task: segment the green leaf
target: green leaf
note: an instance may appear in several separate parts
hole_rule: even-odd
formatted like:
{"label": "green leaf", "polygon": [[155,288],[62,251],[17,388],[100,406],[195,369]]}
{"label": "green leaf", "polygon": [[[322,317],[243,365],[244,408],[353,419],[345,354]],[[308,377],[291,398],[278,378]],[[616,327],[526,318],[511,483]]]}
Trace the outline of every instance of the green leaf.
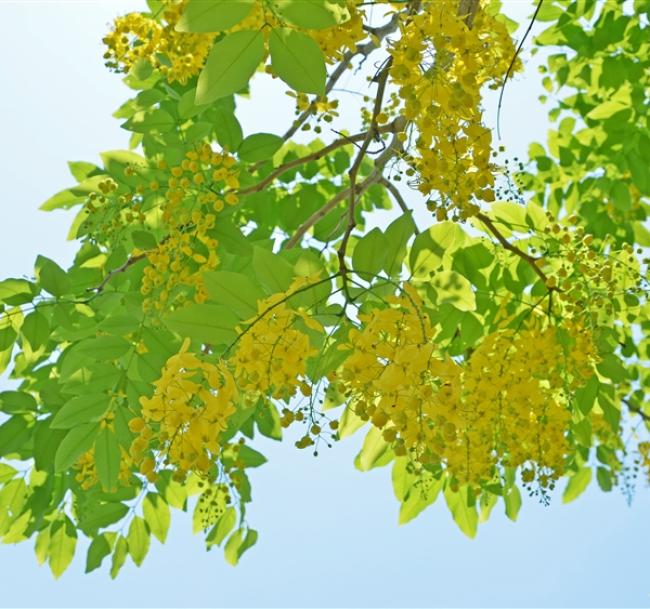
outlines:
{"label": "green leaf", "polygon": [[104,558],[110,554],[112,549],[107,537],[105,533],[94,537],[88,549],[87,553],[85,573],[89,573],[100,567]]}
{"label": "green leaf", "polygon": [[625,381],[628,377],[628,373],[626,369],[623,365],[619,357],[612,353],[605,355],[597,366],[597,369],[599,373],[617,383]]}
{"label": "green leaf", "polygon": [[384,238],[385,248],[385,256],[383,266],[386,271],[389,275],[398,275],[402,268],[406,251],[406,247],[409,240],[414,233],[416,228],[411,212],[402,215],[390,224],[386,230]]}
{"label": "green leaf", "polygon": [[231,507],[226,508],[226,510],[215,525],[211,530],[206,538],[206,542],[208,546],[216,545],[220,546],[223,541],[236,525],[237,515],[235,508]]}
{"label": "green leaf", "polygon": [[119,502],[109,502],[105,503],[89,502],[79,506],[79,525],[81,530],[85,533],[92,536],[100,529],[120,521],[129,512],[129,508],[123,503]]}
{"label": "green leaf", "polygon": [[428,278],[431,272],[437,270],[442,264],[445,257],[453,253],[467,241],[467,235],[455,222],[445,221],[434,225],[427,230],[421,233],[414,239],[409,258],[411,272],[415,278]]}
{"label": "green leaf", "polygon": [[97,172],[99,169],[96,165],[87,162],[81,161],[73,162],[68,162],[68,167],[73,177],[79,182],[81,182],[90,177],[93,172]]}
{"label": "green leaf", "polygon": [[217,107],[214,111],[215,119],[214,128],[218,144],[223,148],[230,151],[236,150],[240,144],[243,138],[243,134],[241,126],[239,122],[232,111],[228,111]]}
{"label": "green leaf", "polygon": [[505,505],[505,512],[508,518],[514,521],[516,521],[522,502],[521,494],[518,487],[513,485],[507,493],[503,497]]}
{"label": "green leaf", "polygon": [[245,162],[256,162],[269,159],[280,149],[284,142],[282,138],[276,135],[268,133],[256,133],[245,138],[241,143],[237,151],[239,158]]}
{"label": "green leaf", "polygon": [[198,79],[196,97],[196,103],[200,105],[210,103],[220,98],[236,93],[245,87],[264,57],[264,39],[262,31],[244,30],[229,34],[213,46],[205,65]]}
{"label": "green leaf", "polygon": [[3,319],[5,320],[0,320],[0,324],[6,322],[4,326],[0,328],[0,351],[4,351],[10,349],[14,345],[17,335],[16,331],[14,329],[8,322],[7,318]]}
{"label": "green leaf", "polygon": [[394,457],[390,444],[385,441],[380,430],[375,427],[371,427],[364,440],[363,445],[354,462],[355,467],[361,471],[368,471],[373,468],[383,466],[389,463]]}
{"label": "green leaf", "polygon": [[457,492],[453,492],[448,485],[444,492],[444,495],[449,509],[455,522],[464,534],[471,538],[475,537],[477,531],[478,521],[478,513],[475,504],[469,500],[467,487],[461,487]]}
{"label": "green leaf", "polygon": [[576,402],[583,415],[587,415],[592,409],[599,392],[600,383],[597,376],[593,375],[588,380],[585,385],[576,389],[574,394]]}
{"label": "green leaf", "polygon": [[111,578],[114,579],[117,575],[124,564],[128,555],[128,542],[124,536],[120,535],[117,540],[113,553],[112,562],[110,573]]}
{"label": "green leaf", "polygon": [[228,540],[224,549],[224,554],[227,561],[234,566],[238,563],[241,557],[245,551],[256,543],[258,536],[257,532],[253,529],[249,529],[244,533],[244,529],[237,529]]}
{"label": "green leaf", "polygon": [[399,514],[399,525],[404,524],[410,521],[420,514],[426,507],[434,503],[442,487],[442,479],[438,480],[434,480],[427,487],[421,486],[411,488],[404,502],[401,504]]}
{"label": "green leaf", "polygon": [[58,579],[68,567],[73,558],[76,546],[77,534],[75,527],[71,520],[66,516],[63,520],[59,520],[53,523],[51,527],[49,548],[48,552],[50,569],[54,577]]}
{"label": "green leaf", "polygon": [[98,361],[105,362],[117,359],[128,352],[131,347],[130,343],[123,338],[118,336],[97,336],[99,337],[84,339],[75,345],[76,354],[83,358]]}
{"label": "green leaf", "polygon": [[383,267],[388,247],[387,239],[380,229],[374,228],[360,239],[358,243],[355,245],[352,257],[352,267],[355,272],[363,278],[367,280],[371,279],[379,273]]}
{"label": "green leaf", "polygon": [[592,472],[591,468],[583,467],[569,479],[568,483],[563,495],[563,502],[568,503],[574,500],[585,491],[592,477]]}
{"label": "green leaf", "polygon": [[498,499],[498,496],[490,492],[485,491],[481,493],[480,500],[480,509],[479,522],[486,522],[489,518],[492,510]]}
{"label": "green leaf", "polygon": [[104,491],[110,492],[116,489],[120,466],[121,457],[120,450],[117,438],[114,432],[106,427],[99,432],[99,434],[95,440],[94,455],[97,476]]}
{"label": "green leaf", "polygon": [[26,316],[21,327],[21,333],[30,345],[32,349],[36,350],[47,343],[50,335],[50,326],[48,320],[43,314],[36,310]]}
{"label": "green leaf", "polygon": [[0,462],[0,484],[3,484],[10,480],[14,477],[17,472],[17,470],[5,463]]}
{"label": "green leaf", "polygon": [[267,437],[276,440],[282,440],[282,427],[277,407],[273,403],[269,402],[261,401],[255,411],[254,420],[260,433]]}
{"label": "green leaf", "polygon": [[18,279],[10,278],[0,281],[0,302],[12,306],[24,304],[32,301],[33,297],[39,292],[34,284],[24,279]]}
{"label": "green leaf", "polygon": [[92,447],[99,429],[98,423],[88,423],[70,430],[63,439],[56,452],[55,457],[55,472],[59,473],[64,471],[71,467],[81,455]]}
{"label": "green leaf", "polygon": [[245,467],[258,467],[262,465],[267,462],[266,457],[262,454],[246,445],[241,445],[239,451],[238,456],[238,460],[241,460]]}
{"label": "green leaf", "polygon": [[264,298],[263,291],[244,274],[227,271],[210,271],[203,274],[204,283],[211,300],[220,305],[227,307],[241,319],[248,319],[257,315],[257,301]]}
{"label": "green leaf", "polygon": [[339,3],[331,2],[327,0],[274,0],[273,5],[285,21],[300,28],[307,29],[321,29],[330,27],[348,20],[350,16],[346,8]]}
{"label": "green leaf", "polygon": [[127,539],[129,553],[137,566],[141,565],[147,555],[150,545],[150,534],[143,518],[136,515],[130,523]]}
{"label": "green leaf", "polygon": [[31,435],[30,424],[27,419],[21,416],[13,416],[0,425],[0,457],[8,455],[22,448],[25,443],[30,439]]}
{"label": "green leaf", "polygon": [[585,117],[594,120],[601,120],[609,118],[619,112],[630,108],[630,105],[619,101],[606,101],[592,109]]}
{"label": "green leaf", "polygon": [[69,429],[81,424],[95,422],[99,421],[109,408],[110,404],[108,395],[102,393],[100,394],[89,393],[70,399],[55,415],[50,425],[51,429]]}
{"label": "green leaf", "polygon": [[217,32],[229,29],[241,22],[250,12],[253,6],[253,0],[188,0],[186,7],[175,27],[178,32],[192,32],[196,33]]}
{"label": "green leaf", "polygon": [[236,338],[235,327],[239,321],[236,315],[225,306],[208,304],[193,304],[172,312],[163,319],[166,326],[181,336],[204,343],[208,343],[216,345],[228,344]]}
{"label": "green leaf", "polygon": [[64,270],[51,260],[42,256],[38,256],[35,265],[36,277],[40,286],[46,291],[56,297],[62,296],[69,293],[71,289],[71,283],[69,278]]}
{"label": "green leaf", "polygon": [[257,280],[272,293],[281,292],[287,290],[293,279],[294,275],[292,266],[280,256],[260,247],[254,247],[252,264],[254,273]]}
{"label": "green leaf", "polygon": [[293,89],[300,92],[321,95],[325,95],[326,68],[324,55],[316,42],[309,35],[287,28],[275,28],[270,32],[269,45],[273,72]]}
{"label": "green leaf", "polygon": [[36,412],[38,405],[34,397],[30,394],[23,391],[5,391],[0,393],[0,410],[6,413],[13,414],[24,414]]}
{"label": "green leaf", "polygon": [[165,543],[169,528],[171,519],[170,510],[168,505],[161,496],[155,493],[148,493],[143,502],[143,516],[151,532],[161,543]]}
{"label": "green leaf", "polygon": [[430,281],[430,285],[435,291],[437,295],[437,304],[450,304],[462,311],[471,311],[476,309],[476,299],[470,283],[465,277],[453,271],[441,271],[435,273]]}
{"label": "green leaf", "polygon": [[340,419],[337,434],[340,439],[350,436],[365,425],[367,421],[365,421],[359,417],[349,405],[344,409]]}

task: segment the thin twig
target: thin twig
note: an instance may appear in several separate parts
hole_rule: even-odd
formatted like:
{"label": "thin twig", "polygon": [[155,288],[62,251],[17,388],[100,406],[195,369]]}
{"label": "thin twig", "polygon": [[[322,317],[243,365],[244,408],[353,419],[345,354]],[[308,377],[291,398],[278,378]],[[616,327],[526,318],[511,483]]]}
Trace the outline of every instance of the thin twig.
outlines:
{"label": "thin twig", "polygon": [[519,44],[507,70],[500,92],[498,103],[496,125],[498,138],[501,139],[500,122],[500,115],[505,87],[509,77],[525,41],[527,38],[535,22],[544,0],[539,0],[533,16],[523,37]]}
{"label": "thin twig", "polygon": [[366,137],[359,149],[356,157],[348,173],[349,179],[348,223],[339,247],[337,251],[340,271],[345,295],[349,303],[350,297],[347,287],[347,279],[348,271],[345,261],[347,246],[350,236],[356,225],[355,210],[357,197],[356,186],[356,181],[361,164],[366,155],[372,139],[378,134],[377,120],[382,108],[384,96],[392,63],[392,56],[384,64],[374,79],[377,83],[377,91],[375,97],[373,111]]}
{"label": "thin twig", "polygon": [[121,273],[128,269],[128,268],[141,260],[146,257],[146,253],[142,253],[135,256],[131,256],[127,261],[120,266],[114,269],[107,274],[98,286],[90,288],[87,288],[87,291],[92,291],[98,293],[102,291],[110,280],[116,275]]}

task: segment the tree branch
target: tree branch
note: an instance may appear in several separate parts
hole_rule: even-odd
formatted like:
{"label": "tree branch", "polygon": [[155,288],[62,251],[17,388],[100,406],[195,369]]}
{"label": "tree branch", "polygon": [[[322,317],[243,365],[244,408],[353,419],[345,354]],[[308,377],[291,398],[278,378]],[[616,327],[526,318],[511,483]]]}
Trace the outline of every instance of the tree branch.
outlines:
{"label": "tree branch", "polygon": [[[403,148],[403,144],[396,135],[402,130],[405,123],[404,118],[399,117],[394,121],[396,132],[386,149],[375,161],[375,167],[369,176],[362,182],[356,186],[357,196],[366,191],[369,186],[380,181],[382,177],[383,170],[388,161],[396,156]],[[349,187],[342,190],[338,193],[322,207],[311,215],[296,231],[293,236],[289,239],[285,245],[285,249],[290,249],[298,244],[305,233],[340,203],[350,196],[350,189]]]}
{"label": "tree branch", "polygon": [[[484,223],[489,230],[504,248],[518,256],[528,263],[539,277],[546,283],[548,281],[548,277],[537,265],[538,258],[530,255],[508,241],[499,230],[494,223],[488,216],[481,212],[479,212],[476,216],[480,221]],[[556,287],[548,287],[549,291],[561,291]]]}
{"label": "tree branch", "polygon": [[142,253],[135,256],[131,256],[127,261],[120,266],[114,269],[107,274],[98,286],[91,288],[87,288],[87,291],[92,291],[98,293],[100,293],[114,276],[123,272],[133,265],[141,260],[146,257],[146,253]]}
{"label": "tree branch", "polygon": [[366,136],[348,173],[350,186],[349,191],[348,216],[348,223],[339,247],[337,253],[344,292],[349,302],[350,298],[347,287],[347,279],[348,271],[345,260],[348,241],[356,225],[355,211],[357,194],[356,189],[356,183],[358,172],[372,140],[378,134],[377,125],[378,116],[381,111],[389,74],[392,63],[392,56],[384,64],[374,79],[377,83],[377,91],[375,97],[373,111]]}
{"label": "tree branch", "polygon": [[[261,191],[278,177],[291,169],[311,161],[318,160],[326,156],[333,151],[348,144],[363,141],[367,138],[368,132],[365,132],[353,135],[341,137],[330,144],[319,150],[299,158],[286,162],[274,170],[259,182],[253,185],[240,190],[236,193],[240,196],[246,196]],[[394,122],[389,124],[382,126],[378,133],[386,133],[394,130]]]}

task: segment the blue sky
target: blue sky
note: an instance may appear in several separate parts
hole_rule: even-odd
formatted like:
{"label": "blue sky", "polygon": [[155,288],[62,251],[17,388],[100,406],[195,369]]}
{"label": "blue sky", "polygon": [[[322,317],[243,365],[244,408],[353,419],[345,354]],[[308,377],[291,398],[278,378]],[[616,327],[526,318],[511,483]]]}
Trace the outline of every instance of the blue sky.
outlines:
{"label": "blue sky", "polygon": [[[605,495],[593,487],[575,503],[564,506],[557,496],[548,509],[531,500],[525,501],[518,523],[509,522],[498,505],[474,541],[459,533],[441,502],[406,526],[397,526],[397,503],[392,494],[389,468],[361,474],[351,466],[361,437],[344,441],[316,459],[285,444],[262,441],[257,447],[269,457],[269,463],[254,472],[250,523],[261,532],[258,544],[235,569],[225,563],[219,551],[205,553],[200,536],[192,536],[188,516],[176,512],[169,541],[164,547],[154,541],[148,558],[140,569],[129,563],[115,582],[103,571],[83,576],[85,554],[82,550],[67,573],[57,582],[35,562],[32,542],[0,547],[0,605],[18,607],[324,607],[511,607],[634,607],[650,605],[650,587],[647,568],[650,494],[642,483],[631,508],[618,491]],[[75,248],[64,240],[71,217],[64,213],[47,214],[36,210],[43,200],[72,183],[65,164],[69,160],[98,160],[99,151],[126,147],[127,135],[110,115],[129,95],[119,78],[103,69],[100,40],[113,15],[142,6],[134,1],[5,2],[0,2],[0,70],[3,143],[0,156],[0,277],[32,274],[33,260],[39,252],[66,264]],[[532,69],[528,78],[520,77],[508,86],[502,118],[504,140],[511,156],[524,153],[528,141],[544,138],[544,109],[537,104],[536,72]],[[283,128],[283,94],[272,95],[263,83],[256,85],[252,102],[243,103],[240,116],[249,133]],[[528,1],[507,1],[508,11],[521,17],[530,13]],[[489,103],[486,117],[493,123],[494,103]],[[264,95],[264,104],[254,104],[256,93]]]}

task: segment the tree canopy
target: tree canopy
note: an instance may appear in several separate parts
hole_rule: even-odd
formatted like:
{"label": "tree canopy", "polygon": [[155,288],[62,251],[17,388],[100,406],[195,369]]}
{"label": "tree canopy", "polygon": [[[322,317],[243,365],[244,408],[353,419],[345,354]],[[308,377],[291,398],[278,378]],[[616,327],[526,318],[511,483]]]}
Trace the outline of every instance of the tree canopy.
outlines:
{"label": "tree canopy", "polygon": [[[400,524],[408,522],[436,500],[445,501],[459,529],[471,537],[498,502],[514,521],[525,496],[547,503],[561,484],[564,502],[573,501],[592,481],[606,493],[618,486],[629,498],[650,472],[648,266],[650,174],[650,1],[540,0],[531,7],[531,19],[546,26],[529,44],[545,56],[540,72],[551,126],[546,143],[531,142],[527,158],[508,159],[483,117],[485,91],[507,92],[508,79],[524,68],[515,24],[502,11],[499,0],[414,0],[367,2],[352,0],[148,0],[148,11],[118,16],[105,38],[105,66],[122,76],[132,95],[114,114],[130,134],[130,149],[101,152],[101,163],[70,162],[74,184],[43,203],[42,210],[78,209],[68,236],[79,248],[69,269],[39,255],[32,277],[0,280],[0,366],[16,387],[0,394],[0,536],[6,544],[34,539],[37,560],[59,577],[71,562],[80,534],[90,539],[85,571],[97,570],[108,557],[113,578],[129,557],[139,566],[149,552],[151,535],[164,544],[174,509],[193,510],[193,532],[203,532],[208,550],[219,545],[233,565],[259,537],[246,513],[253,494],[247,471],[267,462],[255,445],[259,435],[282,441],[284,429],[300,429],[295,447],[314,454],[355,433],[366,435],[354,466],[363,471],[390,465]],[[295,101],[295,118],[282,133],[248,133],[238,120],[237,100],[250,94],[251,79],[271,79]],[[341,125],[340,108],[349,92],[336,86],[345,73],[364,102],[355,131]],[[371,227],[378,211],[393,209],[389,225]],[[406,199],[426,210],[427,224],[415,220]]]}

